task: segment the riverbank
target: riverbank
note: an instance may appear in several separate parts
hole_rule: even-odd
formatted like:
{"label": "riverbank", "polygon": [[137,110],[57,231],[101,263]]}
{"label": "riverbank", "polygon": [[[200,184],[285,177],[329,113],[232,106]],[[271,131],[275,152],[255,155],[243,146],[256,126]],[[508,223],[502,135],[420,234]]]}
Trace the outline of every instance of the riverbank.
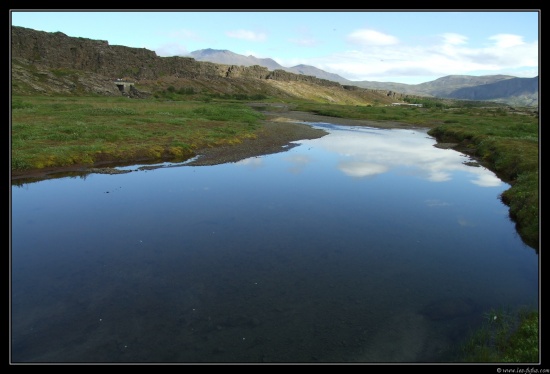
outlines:
{"label": "riverbank", "polygon": [[[266,117],[257,133],[255,138],[245,139],[240,143],[195,149],[196,159],[186,165],[199,166],[213,165],[231,162],[236,162],[246,158],[254,157],[286,151],[296,145],[292,142],[307,139],[314,139],[319,138],[327,134],[324,130],[313,128],[307,123],[321,122],[351,126],[364,126],[382,128],[413,128],[413,125],[390,121],[373,121],[338,118],[318,115],[306,112],[289,110],[287,106],[268,106],[261,104],[269,111],[261,111]],[[74,173],[102,173],[113,174],[118,172],[114,167],[146,163],[150,160],[138,159],[134,160],[125,160],[124,164],[109,162],[98,162],[92,165],[77,164],[65,167],[57,167],[27,170],[11,173],[12,180],[35,179],[47,179],[52,177]],[[154,164],[151,168],[155,168]]]}
{"label": "riverbank", "polygon": [[[267,118],[263,121],[262,128],[255,139],[245,139],[242,143],[234,145],[225,145],[212,148],[204,148],[197,151],[198,159],[188,164],[196,166],[201,165],[211,165],[230,162],[235,162],[247,158],[286,151],[294,146],[293,142],[306,139],[314,139],[319,138],[327,134],[324,130],[312,128],[308,123],[328,123],[349,126],[363,126],[381,128],[414,128],[414,125],[391,121],[378,121],[360,120],[323,116],[301,111],[294,111],[283,105],[273,105],[268,107],[270,111],[261,111]],[[260,105],[265,108],[265,104]]]}

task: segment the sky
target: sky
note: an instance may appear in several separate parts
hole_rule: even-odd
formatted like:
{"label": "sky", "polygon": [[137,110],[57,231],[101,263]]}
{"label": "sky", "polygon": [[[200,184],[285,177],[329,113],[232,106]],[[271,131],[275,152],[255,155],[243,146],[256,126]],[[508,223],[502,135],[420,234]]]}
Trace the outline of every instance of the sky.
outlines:
{"label": "sky", "polygon": [[178,10],[63,11],[11,9],[11,25],[49,32],[61,32],[69,36],[106,41],[110,44],[151,50],[161,57],[187,55],[191,52],[207,48],[231,51],[238,54],[260,58],[271,58],[284,67],[291,67],[301,64],[310,65],[353,81],[369,81],[417,84],[434,80],[447,75],[492,75],[501,74],[531,78],[539,75],[540,53],[540,9],[431,11],[331,10],[261,10],[257,11],[235,10],[212,11]]}

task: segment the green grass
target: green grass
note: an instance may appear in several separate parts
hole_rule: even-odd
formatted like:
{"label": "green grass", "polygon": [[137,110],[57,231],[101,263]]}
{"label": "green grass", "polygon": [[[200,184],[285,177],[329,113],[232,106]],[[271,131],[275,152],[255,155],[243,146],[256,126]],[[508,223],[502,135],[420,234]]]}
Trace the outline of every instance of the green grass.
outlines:
{"label": "green grass", "polygon": [[25,97],[13,97],[11,138],[12,152],[11,166],[13,172],[51,167],[60,167],[78,164],[92,164],[99,161],[122,161],[144,159],[182,159],[192,156],[194,150],[201,147],[235,143],[254,136],[263,115],[241,103],[227,102],[210,103],[187,101],[171,102],[156,100],[129,100],[125,98],[85,97]]}
{"label": "green grass", "polygon": [[535,310],[521,310],[515,313],[503,310],[491,310],[485,317],[482,327],[471,333],[465,343],[460,346],[459,352],[456,360],[461,362],[478,363],[539,363],[539,313]]}

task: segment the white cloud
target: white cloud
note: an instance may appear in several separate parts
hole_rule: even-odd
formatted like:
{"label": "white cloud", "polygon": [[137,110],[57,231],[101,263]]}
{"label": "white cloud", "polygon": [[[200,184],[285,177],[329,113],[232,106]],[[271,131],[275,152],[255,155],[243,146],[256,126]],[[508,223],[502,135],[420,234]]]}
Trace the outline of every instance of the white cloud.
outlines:
{"label": "white cloud", "polygon": [[189,52],[186,48],[186,47],[180,44],[176,43],[172,43],[170,44],[166,44],[159,47],[155,49],[156,54],[161,57],[182,56],[189,54]]}
{"label": "white cloud", "polygon": [[177,29],[179,30],[172,31],[167,34],[171,39],[177,40],[176,42],[164,44],[159,47],[153,48],[159,57],[183,56],[188,55],[190,51],[183,45],[179,42],[187,42],[192,41],[207,42],[207,39],[206,39],[195,32],[190,30],[184,29]]}
{"label": "white cloud", "polygon": [[442,35],[445,44],[458,45],[467,43],[468,38],[465,36],[459,34],[453,33],[446,33]]}
{"label": "white cloud", "polygon": [[266,34],[247,30],[240,29],[242,30],[227,31],[226,34],[229,37],[251,41],[263,41],[267,38]]}
{"label": "white cloud", "polygon": [[318,45],[318,41],[312,38],[300,38],[298,39],[289,39],[289,42],[296,44],[303,47],[313,47]]}
{"label": "white cloud", "polygon": [[397,38],[391,35],[385,34],[375,30],[365,29],[361,29],[353,32],[349,34],[347,38],[349,42],[365,46],[374,46],[393,45],[399,42]]}
{"label": "white cloud", "polygon": [[193,31],[184,29],[180,29],[169,33],[169,37],[182,40],[194,40],[201,41],[204,39],[203,38]]}
{"label": "white cloud", "polygon": [[527,69],[523,69],[517,70],[513,68],[510,68],[505,71],[508,71],[503,74],[508,75],[512,75],[517,77],[530,78],[537,76],[540,74],[538,68]]}
{"label": "white cloud", "polygon": [[493,36],[489,37],[490,40],[494,40],[495,42],[495,46],[499,48],[507,48],[521,45],[525,44],[522,37],[517,35],[509,34],[498,34]]}
{"label": "white cloud", "polygon": [[[527,44],[521,37],[514,35],[497,35],[490,37],[486,46],[478,48],[470,47],[467,42],[467,37],[457,34],[448,33],[442,35],[438,43],[430,45],[407,45],[400,43],[399,48],[386,44],[372,44],[366,49],[349,50],[328,56],[306,60],[295,60],[287,65],[285,61],[279,61],[283,66],[293,66],[300,63],[315,66],[320,69],[340,75],[351,80],[378,80],[389,77],[438,77],[457,74],[476,75],[477,71],[483,74],[504,74],[512,69],[517,73],[511,75],[531,77],[537,75],[539,55],[538,50],[538,40]],[[525,70],[536,73],[529,76],[528,72],[521,74]],[[367,41],[366,35],[363,40]]]}

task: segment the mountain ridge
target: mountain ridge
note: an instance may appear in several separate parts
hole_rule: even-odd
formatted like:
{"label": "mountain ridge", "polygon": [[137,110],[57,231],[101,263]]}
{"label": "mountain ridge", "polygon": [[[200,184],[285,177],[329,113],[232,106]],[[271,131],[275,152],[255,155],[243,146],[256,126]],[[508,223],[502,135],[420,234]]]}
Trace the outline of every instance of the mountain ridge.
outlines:
{"label": "mountain ridge", "polygon": [[[464,75],[448,75],[431,81],[413,85],[393,82],[361,81],[352,81],[333,73],[328,72],[310,65],[303,64],[290,67],[285,67],[270,58],[259,59],[251,55],[249,56],[240,55],[228,50],[218,50],[209,48],[191,52],[190,56],[200,61],[214,62],[247,66],[258,65],[283,70],[297,74],[311,75],[323,79],[334,81],[344,85],[350,85],[369,89],[393,91],[403,94],[443,98],[477,100],[473,97],[483,97],[487,100],[518,105],[538,106],[538,86],[533,85],[533,80],[538,80],[538,76],[531,78],[521,78],[503,74],[478,76]],[[515,79],[514,83],[516,90],[512,93],[509,89],[502,93],[498,92],[508,85],[491,85],[509,79]],[[483,92],[483,96],[479,96],[479,92]]]}
{"label": "mountain ridge", "polygon": [[[293,67],[296,72],[280,69],[280,65],[272,59],[258,59],[253,56],[238,55],[228,50],[221,50],[227,64],[196,60],[190,56],[160,57],[152,50],[115,45],[109,45],[108,41],[66,36],[63,32],[45,32],[12,25],[11,30],[11,86],[13,94],[83,94],[120,95],[120,87],[113,83],[117,79],[128,79],[136,82],[135,89],[128,93],[135,96],[156,95],[169,88],[202,95],[221,95],[227,97],[266,97],[295,98],[327,103],[351,105],[386,105],[405,100],[430,96],[426,91],[438,89],[445,85],[445,79],[466,79],[465,76],[450,76],[416,86],[425,87],[424,92],[412,93],[409,85],[395,83],[374,85],[369,88],[361,87],[353,81],[341,81],[342,77],[308,65],[298,65]],[[517,78],[515,90],[507,89],[510,94],[519,93],[520,97],[514,104],[522,107],[525,97],[529,96],[532,105],[538,105],[538,89],[534,92],[522,90],[522,78]],[[209,49],[201,51],[202,58],[220,56],[220,50]],[[261,64],[269,64],[275,69],[271,71]],[[483,83],[495,81],[484,76]],[[238,58],[241,65],[232,63],[234,58]],[[484,88],[484,96],[492,88]],[[501,80],[509,76],[494,76]],[[497,97],[494,101],[506,102]],[[460,95],[469,95],[466,91]]]}
{"label": "mountain ridge", "polygon": [[[197,61],[191,57],[159,57],[154,51],[117,45],[110,45],[107,41],[68,36],[61,32],[45,32],[17,26],[11,26],[11,87],[13,95],[96,95],[140,97],[166,97],[176,91],[202,99],[227,98],[251,99],[258,98],[297,99],[325,103],[352,105],[388,105],[396,101],[403,101],[406,96],[395,92],[347,87],[336,82],[307,75],[294,74],[280,69],[273,70],[257,65],[248,67]],[[130,89],[126,91],[125,86],[116,83],[120,81],[128,81]]]}

